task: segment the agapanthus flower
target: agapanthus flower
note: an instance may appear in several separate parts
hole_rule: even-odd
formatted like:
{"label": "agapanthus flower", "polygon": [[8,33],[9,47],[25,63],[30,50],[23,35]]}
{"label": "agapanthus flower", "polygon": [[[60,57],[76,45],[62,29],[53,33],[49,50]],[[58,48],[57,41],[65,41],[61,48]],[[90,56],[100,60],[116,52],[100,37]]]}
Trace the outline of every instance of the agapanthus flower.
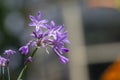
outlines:
{"label": "agapanthus flower", "polygon": [[9,60],[11,56],[12,55],[16,53],[16,51],[9,49],[7,50],[6,51],[5,49],[4,54],[6,54],[6,58]]}
{"label": "agapanthus flower", "polygon": [[33,40],[31,40],[32,42],[33,43],[28,46],[28,45],[23,46],[20,48],[19,49],[19,50],[21,53],[26,55],[29,51],[29,46],[31,45],[33,46],[32,44],[34,44],[34,46],[40,47],[46,48],[48,47],[52,48],[52,49],[58,57],[62,63],[67,63],[69,61],[68,58],[64,57],[62,54],[67,52],[70,51],[66,48],[65,47],[66,42],[67,44],[70,43],[68,39],[67,38],[67,33],[64,28],[64,25],[56,26],[54,21],[52,21],[51,20],[50,25],[47,20],[41,20],[41,14],[39,11],[36,18],[30,15],[31,16],[29,16],[32,22],[28,25],[31,26],[35,26],[35,28],[31,34],[30,35],[32,36]]}
{"label": "agapanthus flower", "polygon": [[6,58],[0,56],[0,67],[2,67],[6,66],[7,60]]}

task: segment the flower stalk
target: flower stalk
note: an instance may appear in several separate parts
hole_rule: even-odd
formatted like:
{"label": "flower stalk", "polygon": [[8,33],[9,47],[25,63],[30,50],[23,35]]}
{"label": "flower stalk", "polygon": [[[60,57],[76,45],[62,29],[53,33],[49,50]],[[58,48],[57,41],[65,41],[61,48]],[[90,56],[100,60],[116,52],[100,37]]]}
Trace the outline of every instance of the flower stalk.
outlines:
{"label": "flower stalk", "polygon": [[5,69],[3,65],[2,70],[2,80],[5,80],[5,75],[4,74],[5,70],[3,69]]}
{"label": "flower stalk", "polygon": [[[21,80],[22,78],[25,73],[25,72],[29,66],[30,64],[30,62],[27,62],[21,71],[17,79],[17,80]],[[36,49],[32,52],[31,57],[33,58],[38,48],[34,48]]]}
{"label": "flower stalk", "polygon": [[7,70],[8,80],[10,80],[10,75],[9,66],[7,66]]}

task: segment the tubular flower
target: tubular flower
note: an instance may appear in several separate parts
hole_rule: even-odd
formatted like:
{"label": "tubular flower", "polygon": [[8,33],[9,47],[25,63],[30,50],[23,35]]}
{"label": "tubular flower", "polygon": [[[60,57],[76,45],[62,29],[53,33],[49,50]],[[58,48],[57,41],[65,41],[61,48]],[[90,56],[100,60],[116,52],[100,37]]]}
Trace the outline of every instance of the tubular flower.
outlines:
{"label": "tubular flower", "polygon": [[22,54],[27,55],[29,51],[29,47],[26,45],[21,47],[20,46],[19,50],[21,53]]}
{"label": "tubular flower", "polygon": [[19,51],[22,53],[20,54],[27,55],[29,51],[29,47],[32,45],[33,47],[36,43],[35,44],[33,40],[30,40],[26,45],[19,48]]}

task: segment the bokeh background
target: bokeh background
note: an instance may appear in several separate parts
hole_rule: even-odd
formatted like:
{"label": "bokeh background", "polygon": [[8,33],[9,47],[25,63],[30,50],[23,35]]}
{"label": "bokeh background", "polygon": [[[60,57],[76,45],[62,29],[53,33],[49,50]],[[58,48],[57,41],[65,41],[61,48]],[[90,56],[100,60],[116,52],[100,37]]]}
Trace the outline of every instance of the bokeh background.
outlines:
{"label": "bokeh background", "polygon": [[[57,58],[50,49],[50,54],[48,54],[42,49],[39,50],[34,58],[34,60],[31,64],[25,76],[24,75],[24,80],[101,80],[101,75],[104,75],[104,70],[105,72],[107,68],[113,64],[115,60],[119,58],[120,54],[120,0],[0,0],[0,54],[1,56],[5,49],[9,49],[10,48],[16,50],[21,46],[25,44],[31,39],[29,35],[32,29],[32,28],[27,25],[30,21],[28,17],[29,15],[33,15],[35,16],[38,11],[41,11],[43,20],[44,19],[53,20],[55,21],[57,25],[65,24],[65,27],[68,32],[68,37],[71,43],[67,46],[70,50],[69,54],[65,54],[70,60],[70,62],[64,65],[59,62]],[[11,75],[11,80],[16,80],[17,77],[22,67],[24,62],[25,56],[20,55],[19,51],[18,53],[11,57],[10,69]],[[118,79],[114,79],[112,80],[116,80]]]}

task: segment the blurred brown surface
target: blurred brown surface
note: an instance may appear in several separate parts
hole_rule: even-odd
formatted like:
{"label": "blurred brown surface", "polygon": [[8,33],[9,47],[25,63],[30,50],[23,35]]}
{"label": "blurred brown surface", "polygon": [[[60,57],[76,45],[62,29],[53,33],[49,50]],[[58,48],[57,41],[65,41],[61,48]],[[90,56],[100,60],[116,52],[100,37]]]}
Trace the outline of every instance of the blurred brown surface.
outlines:
{"label": "blurred brown surface", "polygon": [[115,8],[115,0],[88,0],[88,6],[91,7],[104,7]]}

